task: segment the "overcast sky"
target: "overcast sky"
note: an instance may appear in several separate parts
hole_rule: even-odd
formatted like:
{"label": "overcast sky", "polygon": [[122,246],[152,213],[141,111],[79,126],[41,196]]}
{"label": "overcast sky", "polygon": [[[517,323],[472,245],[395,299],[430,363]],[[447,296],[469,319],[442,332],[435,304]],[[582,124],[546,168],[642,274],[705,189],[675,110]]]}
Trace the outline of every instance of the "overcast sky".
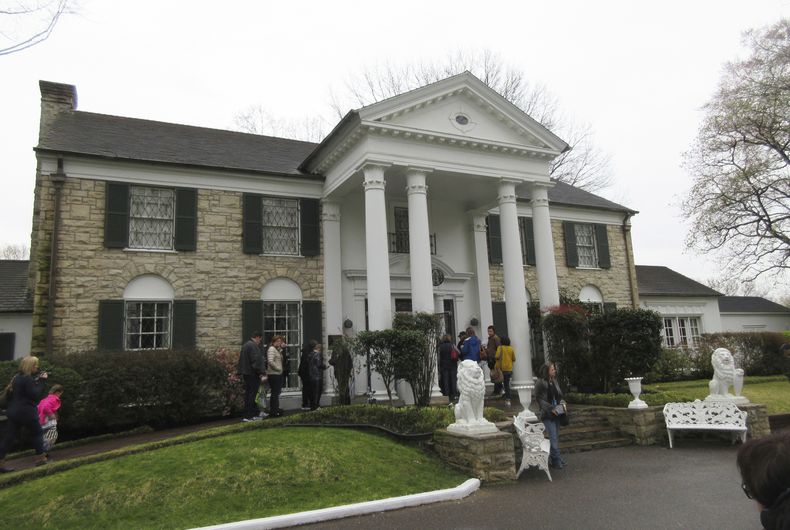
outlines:
{"label": "overcast sky", "polygon": [[[0,198],[0,244],[29,243],[39,114],[38,79],[77,85],[80,110],[210,127],[232,129],[234,114],[256,103],[279,115],[296,119],[315,114],[327,115],[331,91],[341,92],[347,78],[387,60],[396,64],[439,59],[456,50],[491,49],[509,64],[523,70],[531,82],[543,84],[559,99],[561,111],[594,127],[597,145],[610,155],[616,184],[601,194],[640,212],[633,220],[633,244],[637,264],[667,266],[700,281],[718,274],[715,260],[684,251],[686,228],[678,207],[692,180],[680,166],[683,152],[689,148],[701,120],[701,107],[714,91],[723,64],[742,55],[741,32],[747,29],[766,25],[790,15],[790,0],[637,2],[591,1],[537,2],[465,1],[315,1],[261,2],[81,0],[78,14],[63,18],[48,41],[20,53],[0,57],[0,168],[3,177]],[[790,292],[786,282],[775,289]]]}

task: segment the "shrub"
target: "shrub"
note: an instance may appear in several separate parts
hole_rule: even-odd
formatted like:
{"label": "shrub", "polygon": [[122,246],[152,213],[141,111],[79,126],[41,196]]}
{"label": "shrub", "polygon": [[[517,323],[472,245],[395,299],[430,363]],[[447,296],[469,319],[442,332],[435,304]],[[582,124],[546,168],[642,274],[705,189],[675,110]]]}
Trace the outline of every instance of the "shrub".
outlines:
{"label": "shrub", "polygon": [[221,348],[214,353],[214,356],[223,368],[225,374],[220,389],[223,403],[222,410],[222,415],[225,416],[231,415],[243,409],[244,393],[244,387],[242,377],[236,373],[240,351],[235,349]]}
{"label": "shrub", "polygon": [[649,372],[646,373],[644,383],[675,381],[696,377],[696,373],[690,352],[684,350],[665,348],[661,350],[657,360],[653,365]]}
{"label": "shrub", "polygon": [[[40,369],[49,373],[45,383],[47,390],[57,383],[63,385],[65,390],[59,415],[61,423],[68,424],[75,413],[75,404],[79,395],[79,390],[82,384],[82,378],[79,373],[66,367],[53,365],[48,359],[42,357],[40,360]],[[9,361],[0,362],[0,390],[4,389],[13,376],[18,373],[19,367],[19,360]]]}
{"label": "shrub", "polygon": [[559,377],[563,386],[568,389],[568,384],[583,385],[585,377],[590,373],[591,363],[589,345],[590,330],[586,313],[580,306],[566,305],[561,305],[551,309],[542,319],[542,327],[545,334],[546,344],[546,350],[550,359],[557,362],[560,366]]}
{"label": "shrub", "polygon": [[[569,403],[622,408],[626,408],[633,398],[632,394],[618,393],[601,393],[597,394],[583,393],[570,393],[565,396]],[[667,403],[672,402],[683,402],[694,401],[695,398],[678,392],[643,392],[639,397],[650,406],[662,406]]]}
{"label": "shrub", "polygon": [[51,361],[57,366],[68,367],[81,375],[83,382],[74,398],[74,414],[63,428],[85,432],[103,432],[144,425],[159,426],[191,422],[207,416],[220,414],[225,406],[225,389],[228,382],[228,373],[219,357],[198,351],[186,350],[110,352],[94,351],[53,356]]}
{"label": "shrub", "polygon": [[[301,424],[320,425],[374,425],[399,434],[420,434],[431,433],[437,429],[446,427],[455,421],[453,411],[448,407],[396,407],[376,405],[352,405],[344,407],[328,407],[294,417],[294,421]],[[484,413],[485,418],[495,422],[507,419],[503,411],[493,408],[485,408]]]}
{"label": "shrub", "polygon": [[429,405],[436,367],[439,336],[441,329],[441,317],[432,313],[417,312],[419,313],[397,313],[393,320],[393,329],[416,332],[419,336],[419,340],[405,351],[399,352],[398,356],[407,362],[400,363],[401,368],[399,377],[406,381],[411,387],[415,404],[419,407]]}
{"label": "shrub", "polygon": [[605,392],[611,391],[612,386],[631,376],[644,376],[655,364],[661,354],[661,318],[659,314],[651,310],[625,308],[613,310],[590,319],[592,360],[590,369],[595,376],[597,386]]}
{"label": "shrub", "polygon": [[353,349],[355,353],[368,359],[372,368],[380,375],[385,386],[390,404],[392,406],[392,391],[397,380],[413,376],[412,371],[420,359],[419,347],[422,339],[420,332],[391,329],[375,331],[362,331],[357,334]]}
{"label": "shrub", "polygon": [[350,405],[351,401],[351,396],[350,387],[354,369],[349,342],[341,337],[334,342],[331,346],[332,353],[328,363],[333,367],[332,376],[333,386],[341,405]]}

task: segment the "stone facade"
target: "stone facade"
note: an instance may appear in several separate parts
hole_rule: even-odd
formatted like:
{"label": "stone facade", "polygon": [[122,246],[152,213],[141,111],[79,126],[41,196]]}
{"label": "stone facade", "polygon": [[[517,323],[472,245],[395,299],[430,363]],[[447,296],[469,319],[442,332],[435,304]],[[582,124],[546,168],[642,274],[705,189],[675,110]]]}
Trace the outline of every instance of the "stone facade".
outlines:
{"label": "stone facade", "polygon": [[[607,229],[611,266],[607,269],[583,269],[566,266],[562,220],[552,220],[552,231],[558,284],[561,291],[565,290],[569,295],[577,296],[584,285],[593,285],[599,289],[605,302],[614,302],[619,307],[638,307],[638,297],[636,293],[636,277],[630,235],[627,231],[625,237],[621,227],[611,225],[607,225]],[[502,301],[504,297],[504,274],[502,265],[490,264],[490,277],[492,301]],[[533,301],[539,299],[536,266],[525,265],[524,272],[526,287]]]}
{"label": "stone facade", "polygon": [[452,466],[472,475],[482,481],[491,482],[514,480],[516,467],[513,437],[510,433],[502,432],[473,436],[469,436],[448,432],[445,428],[434,432],[434,447],[440,457]]}
{"label": "stone facade", "polygon": [[[59,254],[57,270],[55,315],[53,329],[53,351],[77,351],[97,348],[99,300],[121,299],[127,283],[141,274],[157,274],[171,283],[177,299],[197,300],[197,348],[237,347],[241,339],[242,300],[260,300],[261,290],[268,280],[280,277],[287,278],[298,284],[305,300],[323,300],[323,272],[322,257],[294,257],[246,255],[242,251],[242,193],[204,189],[198,190],[197,251],[133,251],[104,248],[105,181],[67,178],[63,190]],[[49,277],[48,242],[51,238],[54,207],[52,182],[50,176],[39,174],[37,179],[33,242],[37,244],[31,256],[31,277],[34,283],[33,352],[43,349],[45,342]]]}

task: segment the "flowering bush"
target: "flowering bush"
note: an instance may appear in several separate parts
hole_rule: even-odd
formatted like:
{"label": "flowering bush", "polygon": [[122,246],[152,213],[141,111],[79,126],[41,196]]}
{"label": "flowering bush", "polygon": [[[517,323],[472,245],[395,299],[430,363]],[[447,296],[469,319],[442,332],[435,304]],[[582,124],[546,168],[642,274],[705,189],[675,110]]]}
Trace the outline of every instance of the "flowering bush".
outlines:
{"label": "flowering bush", "polygon": [[236,369],[239,358],[239,351],[233,350],[226,348],[220,348],[214,354],[215,358],[222,366],[225,372],[222,386],[221,386],[223,402],[222,416],[227,416],[243,409],[244,389],[242,377],[236,373]]}

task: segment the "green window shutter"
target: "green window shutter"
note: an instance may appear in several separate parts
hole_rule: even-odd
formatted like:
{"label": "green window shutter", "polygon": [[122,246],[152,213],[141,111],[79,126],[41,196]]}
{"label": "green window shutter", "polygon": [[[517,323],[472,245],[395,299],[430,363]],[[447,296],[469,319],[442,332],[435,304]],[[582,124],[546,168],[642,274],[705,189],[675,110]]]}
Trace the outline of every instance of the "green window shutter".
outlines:
{"label": "green window shutter", "polygon": [[171,343],[173,348],[193,348],[196,344],[196,300],[174,300],[173,305],[172,332],[172,339]]}
{"label": "green window shutter", "polygon": [[98,349],[105,351],[118,351],[124,349],[124,300],[99,300],[99,307],[98,338]]}
{"label": "green window shutter", "polygon": [[316,256],[320,254],[320,204],[318,199],[300,199],[300,208],[301,252],[302,256]]}
{"label": "green window shutter", "polygon": [[174,249],[181,251],[192,251],[196,250],[197,227],[197,190],[193,189],[176,189],[175,233]]}
{"label": "green window shutter", "polygon": [[322,332],[322,305],[321,301],[316,301],[306,300],[302,302],[303,322],[303,344],[307,344],[312,339],[322,342],[323,333]]}
{"label": "green window shutter", "polygon": [[600,224],[596,224],[594,225],[596,236],[596,242],[598,258],[598,267],[607,269],[611,267],[607,230],[606,225]]}
{"label": "green window shutter", "polygon": [[[507,319],[506,302],[492,302],[492,317],[493,321],[492,325],[494,326],[499,337],[508,336]],[[489,325],[485,323],[481,323],[481,327],[486,327]]]}
{"label": "green window shutter", "polygon": [[606,315],[607,314],[616,310],[617,308],[617,304],[613,302],[606,302],[604,303],[603,304],[603,311]]}
{"label": "green window shutter", "polygon": [[105,230],[104,239],[106,248],[125,248],[128,246],[129,224],[129,185],[124,183],[107,182],[105,189]]}
{"label": "green window shutter", "polygon": [[246,254],[261,254],[263,249],[262,232],[262,196],[255,194],[244,194],[243,199],[243,252]]}
{"label": "green window shutter", "polygon": [[519,218],[523,220],[523,236],[525,240],[525,263],[528,265],[536,266],[536,260],[535,245],[533,223],[532,218]]}
{"label": "green window shutter", "polygon": [[502,264],[501,232],[500,227],[500,220],[498,215],[489,215],[487,218],[487,231],[488,247],[489,263],[496,264]]}
{"label": "green window shutter", "polygon": [[576,243],[576,238],[574,226],[574,223],[567,221],[563,221],[564,242],[565,246],[566,265],[569,267],[578,267],[578,255]]}
{"label": "green window shutter", "polygon": [[243,344],[250,339],[254,331],[262,331],[263,317],[263,301],[259,300],[252,301],[242,301],[242,344]]}

